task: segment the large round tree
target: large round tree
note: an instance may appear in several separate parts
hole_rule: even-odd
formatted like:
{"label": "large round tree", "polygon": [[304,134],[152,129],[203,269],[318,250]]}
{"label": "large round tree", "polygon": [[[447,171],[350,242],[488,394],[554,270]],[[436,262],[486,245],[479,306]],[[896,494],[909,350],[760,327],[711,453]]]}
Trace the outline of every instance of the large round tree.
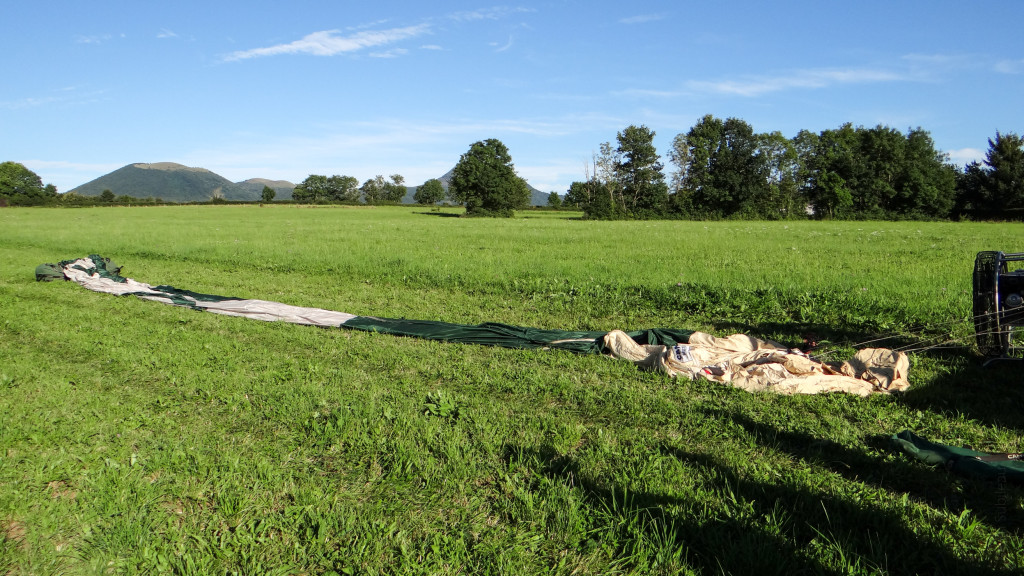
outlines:
{"label": "large round tree", "polygon": [[0,162],[0,198],[5,203],[9,202],[13,205],[24,205],[28,206],[45,204],[55,202],[58,198],[56,189],[51,183],[44,186],[40,177],[34,172],[19,163],[11,161]]}
{"label": "large round tree", "polygon": [[445,190],[441,181],[436,179],[429,179],[416,189],[414,196],[414,201],[423,205],[432,205],[444,199],[445,195]]}
{"label": "large round tree", "polygon": [[511,217],[515,209],[525,207],[530,199],[529,189],[525,181],[516,174],[508,149],[502,142],[496,139],[475,142],[466,153],[462,155],[452,174],[448,194],[451,199],[466,206],[467,215],[478,216]]}

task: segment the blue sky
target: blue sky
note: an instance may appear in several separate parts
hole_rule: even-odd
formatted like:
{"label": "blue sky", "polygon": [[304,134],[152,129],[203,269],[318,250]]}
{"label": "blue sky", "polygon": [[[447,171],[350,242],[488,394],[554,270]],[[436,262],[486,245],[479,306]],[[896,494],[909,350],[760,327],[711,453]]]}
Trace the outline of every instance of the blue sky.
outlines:
{"label": "blue sky", "polygon": [[20,161],[63,192],[132,162],[168,162],[208,168],[234,181],[257,177],[300,181],[310,174],[346,174],[361,180],[400,172],[413,185],[447,172],[474,141],[497,137],[508,146],[519,174],[540,190],[563,192],[573,180],[582,180],[593,153],[629,124],[646,125],[657,133],[655,144],[664,155],[674,135],[686,132],[704,114],[742,118],[758,132],[779,131],[791,138],[802,128],[817,132],[844,124],[926,129],[955,164],[981,158],[996,131],[1024,133],[1024,2],[877,1],[672,2],[541,1],[501,4],[482,2],[305,1],[53,2],[7,2],[0,28],[0,161]]}

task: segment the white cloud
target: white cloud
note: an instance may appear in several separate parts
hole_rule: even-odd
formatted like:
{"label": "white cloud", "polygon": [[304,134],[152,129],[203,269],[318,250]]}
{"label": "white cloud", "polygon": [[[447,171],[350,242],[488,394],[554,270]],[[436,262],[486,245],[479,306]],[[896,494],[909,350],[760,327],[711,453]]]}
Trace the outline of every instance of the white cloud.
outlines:
{"label": "white cloud", "polygon": [[77,104],[98,101],[106,92],[102,90],[86,91],[87,92],[80,91],[78,87],[72,86],[54,90],[55,95],[27,97],[19,100],[4,101],[0,101],[0,110],[16,110],[56,104]]}
{"label": "white cloud", "polygon": [[951,162],[958,165],[962,164],[966,165],[974,161],[984,161],[987,153],[983,150],[975,148],[963,148],[961,149],[946,151]]}
{"label": "white cloud", "polygon": [[459,22],[464,22],[484,20],[496,20],[507,17],[512,14],[534,12],[534,9],[522,7],[492,7],[492,8],[469,11],[465,11],[453,13],[448,16],[449,19]]}
{"label": "white cloud", "polygon": [[493,47],[495,47],[495,52],[503,52],[509,50],[514,44],[514,38],[510,35],[508,41],[504,45],[500,45],[496,42],[489,43]]}
{"label": "white cloud", "polygon": [[0,101],[0,109],[11,110],[16,110],[41,106],[48,104],[62,101],[64,98],[53,96],[45,97],[29,97],[18,100]]}
{"label": "white cloud", "polygon": [[615,91],[611,95],[620,96],[647,98],[676,98],[687,94],[683,91],[660,90],[648,89],[625,89],[627,90]]}
{"label": "white cloud", "polygon": [[839,84],[860,84],[880,82],[907,81],[911,78],[892,71],[867,68],[863,69],[824,69],[796,71],[790,74],[775,76],[757,76],[739,80],[703,81],[690,81],[685,84],[690,90],[704,92],[750,97],[758,96],[768,93],[798,88],[808,88],[817,89]]}
{"label": "white cloud", "polygon": [[162,39],[172,38],[176,38],[179,36],[171,30],[164,28],[163,27],[157,35],[157,38]]}
{"label": "white cloud", "polygon": [[321,31],[312,33],[299,40],[289,43],[254,49],[233,52],[224,58],[225,61],[236,61],[252,58],[288,54],[309,54],[319,56],[332,56],[389,44],[422,35],[430,32],[430,25],[425,23],[419,25],[375,31],[363,31],[347,36],[340,36],[338,30]]}
{"label": "white cloud", "polygon": [[657,14],[643,14],[621,19],[620,18],[619,23],[629,25],[646,23],[665,19],[667,15],[663,13]]}
{"label": "white cloud", "polygon": [[408,49],[399,48],[396,48],[382,52],[373,52],[368,55],[375,58],[396,58],[400,56],[404,55],[408,53]]}
{"label": "white cloud", "polygon": [[440,45],[432,44],[426,44],[428,45],[424,45],[420,46],[420,50],[424,50],[440,51],[445,50]]}
{"label": "white cloud", "polygon": [[1024,73],[1024,59],[1020,60],[1005,60],[998,62],[995,66],[995,71],[1005,74],[1019,74]]}
{"label": "white cloud", "polygon": [[75,37],[76,43],[85,44],[100,44],[105,42],[111,39],[113,37],[109,34],[105,34],[101,35],[80,35]]}

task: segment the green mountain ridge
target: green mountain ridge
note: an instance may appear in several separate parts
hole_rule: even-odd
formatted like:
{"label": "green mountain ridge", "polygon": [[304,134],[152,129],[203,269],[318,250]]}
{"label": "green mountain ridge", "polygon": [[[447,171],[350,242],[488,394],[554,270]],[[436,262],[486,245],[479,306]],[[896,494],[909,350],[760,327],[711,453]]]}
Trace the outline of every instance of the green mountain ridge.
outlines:
{"label": "green mountain ridge", "polygon": [[207,169],[191,167],[169,162],[130,164],[75,188],[69,192],[85,196],[98,196],[108,189],[117,196],[126,195],[138,198],[158,198],[170,202],[203,202],[218,197],[228,200],[259,200],[263,185],[249,182],[235,183]]}
{"label": "green mountain ridge", "polygon": [[[138,198],[158,198],[168,202],[205,202],[217,197],[232,201],[256,201],[261,199],[264,186],[268,186],[275,190],[275,200],[291,200],[295,185],[288,181],[253,178],[238,182],[233,182],[207,169],[187,166],[170,162],[130,164],[79,186],[68,192],[85,196],[100,196],[106,189],[118,196],[126,195]],[[536,206],[546,205],[548,194],[530,186],[531,196],[530,204]],[[412,204],[416,186],[408,187],[401,203]],[[452,173],[451,170],[439,178],[446,189]]]}
{"label": "green mountain ridge", "polygon": [[294,189],[295,185],[289,181],[281,180],[271,180],[260,178],[248,179],[234,184],[247,191],[247,193],[252,195],[252,200],[258,200],[262,198],[262,193],[264,186],[268,186],[275,191],[274,200],[289,200],[293,199],[292,193]]}

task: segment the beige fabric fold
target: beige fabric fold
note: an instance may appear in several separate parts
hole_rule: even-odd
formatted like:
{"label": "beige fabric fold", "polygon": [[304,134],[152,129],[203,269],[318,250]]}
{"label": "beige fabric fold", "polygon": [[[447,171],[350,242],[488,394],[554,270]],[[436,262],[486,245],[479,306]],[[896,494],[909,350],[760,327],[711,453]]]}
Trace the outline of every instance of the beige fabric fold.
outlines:
{"label": "beige fabric fold", "polygon": [[767,391],[782,394],[815,394],[827,392],[844,392],[861,396],[905,390],[909,385],[907,378],[909,363],[906,354],[884,349],[865,349],[858,352],[853,359],[839,365],[825,363],[809,357],[801,351],[789,349],[779,344],[740,334],[723,337],[697,332],[692,335],[688,343],[680,343],[673,347],[640,345],[622,331],[608,332],[604,339],[604,350],[613,357],[630,360],[642,369],[660,371],[673,376],[714,381],[753,392]]}

